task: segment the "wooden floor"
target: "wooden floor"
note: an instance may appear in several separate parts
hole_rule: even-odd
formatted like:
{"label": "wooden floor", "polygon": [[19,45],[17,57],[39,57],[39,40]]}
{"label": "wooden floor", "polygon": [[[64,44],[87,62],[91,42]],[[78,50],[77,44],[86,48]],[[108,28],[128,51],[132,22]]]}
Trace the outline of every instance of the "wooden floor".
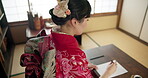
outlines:
{"label": "wooden floor", "polygon": [[[113,44],[122,50],[127,54],[139,62],[143,65],[148,68],[148,46],[145,45],[132,38],[131,37],[116,29],[112,29],[108,30],[92,32],[84,34],[83,33],[82,40],[82,45],[79,47],[83,50],[85,50],[97,47],[106,45],[111,44]],[[22,68],[19,64],[20,56],[23,52],[24,46],[24,44],[19,44],[21,45],[17,45],[15,49],[13,63],[12,70],[11,74],[13,75],[19,73],[24,72],[24,68]],[[20,75],[12,77],[10,78],[24,78],[24,74]]]}

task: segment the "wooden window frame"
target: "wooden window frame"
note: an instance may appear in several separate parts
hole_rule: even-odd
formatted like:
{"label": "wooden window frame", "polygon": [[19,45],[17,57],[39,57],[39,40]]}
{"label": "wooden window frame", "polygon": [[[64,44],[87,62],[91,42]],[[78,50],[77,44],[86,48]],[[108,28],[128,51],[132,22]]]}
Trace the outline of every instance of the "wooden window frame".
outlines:
{"label": "wooden window frame", "polygon": [[117,12],[111,12],[101,13],[97,13],[91,14],[91,18],[92,17],[105,16],[114,15],[120,15],[121,13],[122,6],[123,2],[123,0],[118,0],[116,11]]}

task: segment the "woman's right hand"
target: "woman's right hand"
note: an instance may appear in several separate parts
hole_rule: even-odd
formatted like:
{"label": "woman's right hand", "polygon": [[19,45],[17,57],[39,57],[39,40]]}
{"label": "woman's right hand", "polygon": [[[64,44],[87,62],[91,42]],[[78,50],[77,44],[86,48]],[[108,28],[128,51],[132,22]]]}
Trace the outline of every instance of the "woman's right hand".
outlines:
{"label": "woman's right hand", "polygon": [[117,67],[117,62],[111,62],[108,66],[106,70],[102,76],[99,78],[108,78],[110,76],[116,71]]}

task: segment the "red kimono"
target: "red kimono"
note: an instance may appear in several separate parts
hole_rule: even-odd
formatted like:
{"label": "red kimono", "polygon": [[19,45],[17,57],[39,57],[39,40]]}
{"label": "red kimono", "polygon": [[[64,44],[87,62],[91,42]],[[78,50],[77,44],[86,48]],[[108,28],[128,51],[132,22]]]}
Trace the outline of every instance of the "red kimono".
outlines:
{"label": "red kimono", "polygon": [[87,61],[85,53],[80,49],[76,40],[73,36],[61,33],[53,32],[51,32],[52,36],[52,39],[54,43],[56,50],[56,78],[92,78],[92,76],[90,70],[88,68],[88,61]]}
{"label": "red kimono", "polygon": [[[30,78],[54,78],[56,75],[56,78],[92,78],[92,76],[90,71],[88,68],[88,61],[87,61],[85,53],[79,48],[77,41],[73,36],[69,35],[59,32],[52,31],[51,34],[52,35],[40,37],[31,39],[27,41],[25,48],[25,52],[21,57],[20,62],[21,60],[21,66],[25,66],[26,67],[25,72],[25,77]],[[53,50],[54,52],[53,56],[49,55]],[[56,70],[53,68],[55,68],[56,65]],[[56,60],[55,58],[56,56]],[[52,60],[54,61],[51,61]],[[56,74],[55,72],[56,71]]]}

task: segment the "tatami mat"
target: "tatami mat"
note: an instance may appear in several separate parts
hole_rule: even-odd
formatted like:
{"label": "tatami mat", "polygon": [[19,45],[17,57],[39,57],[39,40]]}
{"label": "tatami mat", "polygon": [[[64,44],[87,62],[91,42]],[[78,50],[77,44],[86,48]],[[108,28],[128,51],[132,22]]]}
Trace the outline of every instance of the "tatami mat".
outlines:
{"label": "tatami mat", "polygon": [[145,45],[134,39],[120,31],[116,29],[112,29],[108,30],[95,32],[87,33],[90,37],[100,45],[102,46],[110,44],[113,44],[122,50],[129,55],[142,64],[148,68],[148,46]]}
{"label": "tatami mat", "polygon": [[97,44],[96,44],[85,34],[83,34],[82,37],[82,45],[79,47],[83,50],[85,50],[93,48],[98,47]]}
{"label": "tatami mat", "polygon": [[19,44],[21,45],[16,45],[15,48],[14,52],[13,61],[12,68],[11,75],[13,75],[24,72],[25,70],[25,68],[20,66],[20,57],[24,52],[24,48],[25,44]]}
{"label": "tatami mat", "polygon": [[25,78],[25,74],[21,74],[16,76],[10,77],[13,78]]}

